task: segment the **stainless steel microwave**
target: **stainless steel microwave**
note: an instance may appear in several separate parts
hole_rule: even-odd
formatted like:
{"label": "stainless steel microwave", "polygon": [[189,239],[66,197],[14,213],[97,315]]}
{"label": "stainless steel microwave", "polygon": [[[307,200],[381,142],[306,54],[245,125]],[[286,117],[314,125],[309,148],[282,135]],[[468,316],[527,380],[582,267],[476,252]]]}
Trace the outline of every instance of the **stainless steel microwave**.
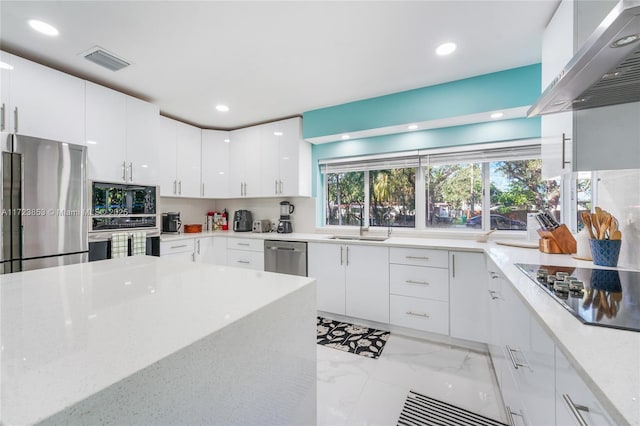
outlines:
{"label": "stainless steel microwave", "polygon": [[103,231],[123,229],[158,228],[159,224],[158,205],[159,187],[130,184],[92,181],[90,185],[91,210],[90,231]]}

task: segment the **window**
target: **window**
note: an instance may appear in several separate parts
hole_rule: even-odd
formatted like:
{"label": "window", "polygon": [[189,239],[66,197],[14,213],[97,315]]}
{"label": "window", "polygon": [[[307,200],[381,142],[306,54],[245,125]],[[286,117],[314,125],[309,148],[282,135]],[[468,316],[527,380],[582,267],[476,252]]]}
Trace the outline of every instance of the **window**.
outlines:
{"label": "window", "polygon": [[363,219],[364,205],[364,172],[326,173],[326,198],[327,202],[325,216],[327,225],[359,225]]}
{"label": "window", "polygon": [[527,231],[527,213],[548,210],[560,220],[560,180],[542,180],[539,142],[524,141],[519,143],[505,143],[486,145],[474,150],[455,148],[374,156],[374,157],[328,161],[321,164],[325,187],[325,224],[330,225],[357,225],[368,223],[370,227],[385,226],[413,228],[469,230],[497,229],[503,231]]}
{"label": "window", "polygon": [[[481,164],[475,163],[453,163],[426,167],[425,175],[426,181],[426,226],[440,228],[464,228],[468,226],[475,228],[482,228],[482,223],[479,215],[482,213],[482,195],[483,185],[481,169]],[[477,218],[472,221],[466,222],[472,218]]]}
{"label": "window", "polygon": [[576,205],[577,216],[576,221],[577,227],[577,231],[581,231],[584,226],[582,219],[582,213],[586,212],[590,213],[592,208],[593,191],[592,190],[592,176],[591,172],[579,172],[575,178],[576,192],[576,199],[577,207]]}
{"label": "window", "polygon": [[394,169],[374,170],[369,172],[369,226],[415,227],[415,186],[416,168],[395,168]]}

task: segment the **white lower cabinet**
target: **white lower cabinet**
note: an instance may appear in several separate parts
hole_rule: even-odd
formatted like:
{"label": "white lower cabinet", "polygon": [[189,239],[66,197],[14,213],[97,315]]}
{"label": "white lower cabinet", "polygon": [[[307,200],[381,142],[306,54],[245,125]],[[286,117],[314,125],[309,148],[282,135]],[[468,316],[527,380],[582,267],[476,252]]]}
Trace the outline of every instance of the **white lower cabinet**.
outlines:
{"label": "white lower cabinet", "polygon": [[577,373],[568,360],[557,346],[555,352],[556,373],[555,390],[555,404],[556,424],[565,426],[578,425],[614,425],[615,423],[610,417],[597,399]]}
{"label": "white lower cabinet", "polygon": [[447,252],[440,250],[405,248],[390,248],[390,323],[395,325],[412,328],[424,331],[449,335],[449,263]]}
{"label": "white lower cabinet", "polygon": [[448,334],[449,330],[449,304],[447,302],[396,295],[390,295],[390,323],[392,324],[440,334]]}
{"label": "white lower cabinet", "polygon": [[210,236],[208,237],[195,238],[195,261],[197,262],[218,265],[227,265],[227,238],[215,236],[215,237]]}
{"label": "white lower cabinet", "polygon": [[169,257],[173,259],[189,262],[195,262],[194,239],[185,239],[183,240],[161,241],[160,246],[160,257]]}
{"label": "white lower cabinet", "polygon": [[319,243],[309,242],[308,247],[308,275],[315,278],[317,283],[317,302],[318,310],[385,323],[389,323],[389,251],[388,247],[357,245],[348,245],[329,243]]}
{"label": "white lower cabinet", "polygon": [[450,333],[452,337],[481,342],[488,342],[488,314],[489,302],[486,296],[488,287],[487,286],[486,262],[484,253],[464,252],[458,252],[450,251],[449,256],[450,318]]}
{"label": "white lower cabinet", "polygon": [[264,240],[260,239],[239,238],[227,237],[227,265],[241,268],[264,271]]}
{"label": "white lower cabinet", "polygon": [[307,248],[308,270],[308,276],[316,278],[317,298],[317,310],[343,315],[345,315],[345,304],[346,300],[345,291],[345,272],[343,262],[344,245],[309,242]]}

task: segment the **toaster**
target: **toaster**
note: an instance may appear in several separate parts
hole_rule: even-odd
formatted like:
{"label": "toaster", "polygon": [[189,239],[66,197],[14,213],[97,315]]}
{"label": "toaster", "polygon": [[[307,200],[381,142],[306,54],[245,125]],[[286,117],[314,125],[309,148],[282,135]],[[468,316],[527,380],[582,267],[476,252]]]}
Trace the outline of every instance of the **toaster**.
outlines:
{"label": "toaster", "polygon": [[262,219],[264,220],[257,220],[253,221],[253,223],[252,232],[259,233],[261,233],[270,232],[271,228],[271,221],[267,219]]}

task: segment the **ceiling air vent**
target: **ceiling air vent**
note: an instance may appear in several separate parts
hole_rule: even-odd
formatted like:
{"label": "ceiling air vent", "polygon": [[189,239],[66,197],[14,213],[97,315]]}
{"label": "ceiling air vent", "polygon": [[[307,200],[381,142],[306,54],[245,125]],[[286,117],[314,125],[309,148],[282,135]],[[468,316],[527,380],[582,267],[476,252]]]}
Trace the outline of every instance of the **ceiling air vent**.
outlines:
{"label": "ceiling air vent", "polygon": [[112,71],[117,71],[130,65],[130,63],[122,59],[121,59],[101,48],[94,48],[84,55],[85,59],[95,63]]}

